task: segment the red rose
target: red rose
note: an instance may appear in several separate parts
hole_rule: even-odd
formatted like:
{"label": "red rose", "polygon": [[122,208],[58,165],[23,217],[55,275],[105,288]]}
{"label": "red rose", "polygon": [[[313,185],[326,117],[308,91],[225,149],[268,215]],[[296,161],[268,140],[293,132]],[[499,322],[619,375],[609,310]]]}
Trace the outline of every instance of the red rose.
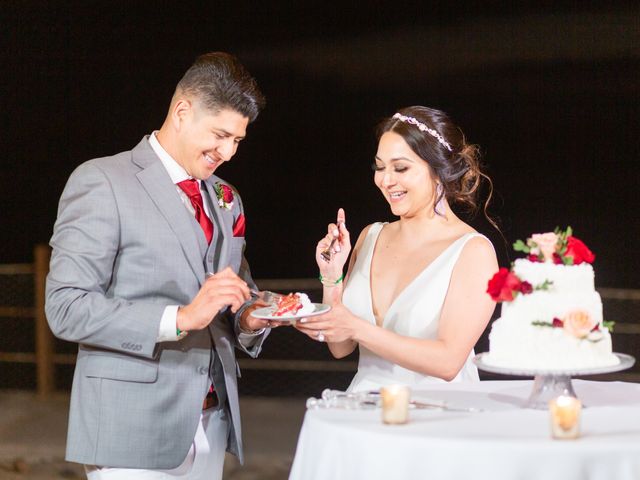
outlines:
{"label": "red rose", "polygon": [[538,263],[542,262],[542,261],[538,255],[532,254],[530,254],[527,256],[527,260],[534,263]]}
{"label": "red rose", "polygon": [[533,288],[531,284],[530,283],[526,281],[522,281],[519,287],[519,292],[523,294],[529,294],[533,292]]}
{"label": "red rose", "polygon": [[512,301],[514,297],[514,291],[518,292],[521,286],[521,282],[518,277],[506,268],[502,267],[492,278],[488,283],[487,293],[489,293],[492,299],[497,302],[508,301]]}
{"label": "red rose", "polygon": [[557,253],[554,253],[553,256],[553,263],[558,265],[562,265],[563,263],[562,257]]}
{"label": "red rose", "polygon": [[232,189],[227,185],[223,184],[221,184],[222,196],[222,200],[226,203],[230,203],[233,201],[234,197]]}
{"label": "red rose", "polygon": [[584,262],[591,263],[595,260],[595,256],[582,241],[572,235],[567,238],[567,249],[564,256],[573,258],[573,264],[576,265],[580,264]]}
{"label": "red rose", "polygon": [[554,317],[552,322],[552,326],[556,328],[562,328],[564,325],[563,321],[556,317]]}

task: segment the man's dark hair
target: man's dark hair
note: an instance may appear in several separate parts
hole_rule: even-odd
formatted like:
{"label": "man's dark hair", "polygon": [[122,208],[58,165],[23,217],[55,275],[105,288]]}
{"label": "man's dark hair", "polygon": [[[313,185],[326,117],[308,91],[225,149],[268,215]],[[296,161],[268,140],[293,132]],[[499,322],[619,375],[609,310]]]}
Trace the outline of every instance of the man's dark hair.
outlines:
{"label": "man's dark hair", "polygon": [[211,52],[199,56],[194,63],[187,71],[177,85],[177,89],[186,95],[193,96],[199,100],[207,110],[217,113],[224,109],[231,109],[243,115],[253,122],[267,103],[255,80],[235,56],[222,52]]}

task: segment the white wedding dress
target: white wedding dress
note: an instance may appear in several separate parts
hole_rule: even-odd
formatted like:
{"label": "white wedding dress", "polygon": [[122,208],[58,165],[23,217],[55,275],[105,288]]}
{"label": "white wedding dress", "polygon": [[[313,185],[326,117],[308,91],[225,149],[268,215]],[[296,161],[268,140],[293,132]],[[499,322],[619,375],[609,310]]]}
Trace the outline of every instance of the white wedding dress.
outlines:
{"label": "white wedding dress", "polygon": [[[439,318],[448,289],[452,272],[462,250],[468,240],[477,236],[487,238],[477,233],[468,233],[456,240],[448,247],[415,278],[407,286],[398,296],[390,306],[382,322],[382,327],[404,336],[426,339],[436,339],[439,325]],[[358,370],[347,391],[361,391],[376,390],[385,385],[394,384],[405,384],[414,389],[424,388],[444,380],[409,370],[382,358],[364,347],[360,346]],[[372,258],[375,245],[384,223],[374,223],[370,228],[360,250],[345,287],[343,295],[343,303],[353,314],[370,322],[375,325],[370,284],[370,275]],[[472,362],[474,351],[472,350],[463,367],[453,381],[479,381],[478,370]]]}

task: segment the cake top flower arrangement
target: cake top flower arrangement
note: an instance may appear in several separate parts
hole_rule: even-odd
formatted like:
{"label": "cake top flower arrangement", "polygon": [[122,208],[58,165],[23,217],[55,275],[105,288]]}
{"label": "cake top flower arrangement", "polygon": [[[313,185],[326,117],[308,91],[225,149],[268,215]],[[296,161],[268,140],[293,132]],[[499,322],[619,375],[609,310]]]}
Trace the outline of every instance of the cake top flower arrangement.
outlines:
{"label": "cake top flower arrangement", "polygon": [[[526,259],[534,263],[551,263],[559,265],[578,265],[584,263],[591,263],[595,260],[595,256],[583,242],[574,235],[570,226],[563,230],[558,227],[552,232],[532,234],[526,241],[518,240],[513,244],[514,250],[526,253]],[[525,280],[521,280],[513,271],[513,267],[509,269],[502,267],[489,281],[487,291],[495,302],[513,301],[518,294],[526,295],[539,290],[548,290],[554,284],[549,279],[534,286]]]}
{"label": "cake top flower arrangement", "polygon": [[515,251],[520,251],[527,254],[527,259],[532,262],[552,262],[555,264],[574,265],[578,265],[582,263],[593,263],[595,256],[583,242],[573,235],[572,229],[569,225],[566,230],[562,230],[558,227],[552,232],[534,234],[524,242],[518,239],[513,246]]}

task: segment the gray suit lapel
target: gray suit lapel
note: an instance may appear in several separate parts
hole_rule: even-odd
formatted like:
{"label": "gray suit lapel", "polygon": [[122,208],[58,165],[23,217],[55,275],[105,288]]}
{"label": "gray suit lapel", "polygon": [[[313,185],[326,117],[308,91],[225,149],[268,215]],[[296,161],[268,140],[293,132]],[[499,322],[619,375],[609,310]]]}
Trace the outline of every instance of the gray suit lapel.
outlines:
{"label": "gray suit lapel", "polygon": [[146,138],[132,150],[132,161],[143,169],[136,175],[141,184],[166,220],[178,239],[187,260],[199,282],[203,281],[205,274],[199,239],[193,227],[194,221],[180,200],[179,195],[166,170],[149,145]]}
{"label": "gray suit lapel", "polygon": [[231,212],[224,209],[219,206],[214,186],[219,179],[213,176],[203,182],[205,186],[211,202],[211,212],[215,219],[215,223],[220,227],[219,232],[221,245],[220,250],[220,254],[217,259],[216,271],[222,270],[228,266],[230,262],[229,256],[230,254],[230,240],[233,234],[233,220]]}
{"label": "gray suit lapel", "polygon": [[[236,370],[237,366],[234,353],[234,340],[235,334],[231,312],[226,313],[215,319],[209,326],[225,380],[227,398],[233,420],[232,424],[239,450],[242,451],[242,442],[238,393],[236,383]],[[212,219],[218,228],[218,241],[220,245],[219,254],[215,260],[216,272],[230,265],[233,236],[233,213],[219,206],[214,186],[220,179],[215,175],[203,182],[210,201],[210,208]],[[242,454],[240,456],[242,462]]]}

